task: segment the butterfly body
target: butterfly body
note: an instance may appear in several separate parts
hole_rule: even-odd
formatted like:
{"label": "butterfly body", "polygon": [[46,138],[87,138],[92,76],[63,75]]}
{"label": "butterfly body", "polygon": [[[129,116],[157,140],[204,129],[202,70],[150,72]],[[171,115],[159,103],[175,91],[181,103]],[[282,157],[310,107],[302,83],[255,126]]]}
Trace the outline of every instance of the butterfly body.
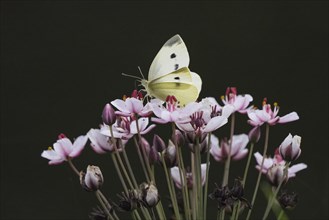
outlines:
{"label": "butterfly body", "polygon": [[185,44],[179,35],[175,35],[166,42],[155,57],[149,69],[148,79],[142,79],[141,82],[146,91],[148,96],[155,97],[165,101],[168,95],[175,96],[181,105],[185,105],[196,100],[198,97],[201,90],[202,81],[199,75],[190,71],[188,67],[189,63],[189,55]]}

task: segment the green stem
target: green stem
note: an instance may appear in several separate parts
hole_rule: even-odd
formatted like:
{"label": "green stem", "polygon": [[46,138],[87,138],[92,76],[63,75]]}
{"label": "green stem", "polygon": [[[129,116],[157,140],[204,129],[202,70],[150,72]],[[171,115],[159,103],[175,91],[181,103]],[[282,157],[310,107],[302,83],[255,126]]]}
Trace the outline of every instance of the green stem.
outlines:
{"label": "green stem", "polygon": [[[247,177],[250,165],[251,159],[253,153],[254,143],[251,143],[249,151],[249,153],[246,165],[244,172],[244,174],[242,182],[242,186],[244,187],[246,182]],[[239,200],[238,204],[237,209],[235,213],[235,218],[233,219],[238,220],[239,216],[239,211],[241,203]]]}
{"label": "green stem", "polygon": [[108,219],[113,220],[114,220],[113,216],[112,216],[108,210],[108,209],[105,204],[100,195],[99,196],[99,191],[96,191],[95,194],[100,203],[103,208],[103,209],[105,212],[108,218]]}
{"label": "green stem", "polygon": [[[152,172],[152,168],[151,170],[149,159],[145,149],[143,145],[142,138],[139,127],[138,119],[136,116],[136,128],[139,141],[141,148],[142,155],[144,159],[144,167],[146,167],[145,172],[148,181],[149,183],[151,179],[156,186],[156,181],[155,179],[154,172]],[[156,208],[157,212],[160,219],[166,219],[166,218],[161,201],[160,200],[156,206]],[[137,147],[139,150],[138,144]],[[136,144],[136,140],[135,138],[135,142]],[[152,210],[153,212],[153,209]]]}
{"label": "green stem", "polygon": [[177,140],[175,133],[176,127],[175,128],[175,123],[172,123],[172,132],[174,139],[173,141],[176,149],[176,157],[178,165],[180,178],[182,189],[181,187],[183,197],[184,209],[185,218],[188,220],[190,220],[191,219],[190,206],[189,196],[188,189],[186,182],[186,173],[182,155],[181,149],[178,145]]}
{"label": "green stem", "polygon": [[165,162],[163,155],[161,155],[161,162],[162,162],[165,174],[169,192],[173,207],[175,216],[175,219],[180,220],[181,218],[179,211],[177,200],[177,199],[174,186],[173,181],[170,174],[168,173],[168,169]]}
{"label": "green stem", "polygon": [[[107,206],[109,210],[112,210],[112,206],[108,201],[106,197],[104,195],[100,190],[97,190],[98,195],[99,194],[106,206],[106,208]],[[115,212],[113,212],[114,219],[119,220],[119,219]]]}
{"label": "green stem", "polygon": [[288,175],[288,169],[290,165],[290,162],[286,163],[286,164],[284,168],[284,175],[279,184],[274,193],[270,198],[268,202],[268,204],[263,217],[262,219],[265,220],[267,217],[272,207],[273,203],[275,200],[282,185],[286,179]]}
{"label": "green stem", "polygon": [[284,216],[284,212],[283,209],[282,209],[279,214],[277,218],[278,220],[282,220],[280,219]]}
{"label": "green stem", "polygon": [[126,152],[125,148],[123,147],[122,149],[124,160],[127,166],[129,174],[130,174],[134,187],[134,188],[138,188],[138,185],[136,179],[132,170],[131,165]]}
{"label": "green stem", "polygon": [[207,212],[207,208],[208,190],[209,171],[210,159],[210,154],[211,138],[211,133],[209,133],[208,136],[207,150],[206,163],[206,177],[205,184],[204,199],[204,204],[203,213],[204,211],[203,219],[206,219]]}
{"label": "green stem", "polygon": [[[259,173],[257,179],[256,185],[254,191],[251,203],[251,207],[254,207],[254,203],[256,198],[259,186],[262,173],[262,171],[263,167],[267,152],[268,145],[269,139],[269,124],[266,124],[265,139],[264,147],[263,152],[263,156],[260,167]],[[248,220],[250,217],[251,213],[253,209],[254,208],[250,209],[249,208],[248,214],[246,220]]]}
{"label": "green stem", "polygon": [[75,173],[79,176],[77,177],[80,177],[80,173],[73,163],[72,162],[72,161],[69,157],[68,162],[68,163],[71,168],[74,172]]}
{"label": "green stem", "polygon": [[143,160],[143,156],[142,156],[140,148],[137,140],[135,136],[134,137],[134,141],[138,155],[141,163],[144,174],[147,181],[148,182],[150,182],[150,179],[148,173],[146,169],[145,161]]}
{"label": "green stem", "polygon": [[226,186],[228,184],[229,174],[231,158],[231,151],[233,139],[234,130],[235,122],[235,116],[234,112],[231,116],[231,121],[230,138],[230,142],[229,146],[228,157],[226,161],[225,160],[224,174],[222,186]]}
{"label": "green stem", "polygon": [[118,161],[122,171],[128,183],[130,188],[134,188],[134,187],[129,176],[125,167],[123,163],[120,155],[118,151],[117,151],[113,154],[115,154],[117,161]]}
{"label": "green stem", "polygon": [[196,201],[196,215],[197,219],[198,219],[202,218],[203,214],[202,209],[203,205],[202,204],[202,193],[201,174],[201,160],[200,149],[199,138],[197,138],[196,141],[196,143],[194,147],[194,170],[193,175],[195,175],[195,180],[193,184],[193,188],[195,188],[195,192],[196,198],[195,203]]}

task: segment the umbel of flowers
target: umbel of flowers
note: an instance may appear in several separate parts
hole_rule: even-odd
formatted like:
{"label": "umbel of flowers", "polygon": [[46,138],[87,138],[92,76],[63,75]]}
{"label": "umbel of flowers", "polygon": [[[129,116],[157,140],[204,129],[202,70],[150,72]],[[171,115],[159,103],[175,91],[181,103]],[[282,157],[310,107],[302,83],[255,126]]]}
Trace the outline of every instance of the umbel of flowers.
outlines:
{"label": "umbel of flowers", "polygon": [[[269,128],[279,124],[283,124],[298,120],[299,117],[295,111],[283,116],[279,116],[279,107],[276,103],[272,106],[264,99],[262,107],[258,109],[250,104],[254,100],[250,94],[239,95],[235,87],[229,87],[221,100],[220,105],[215,98],[210,97],[204,98],[200,101],[189,103],[185,106],[180,106],[175,96],[168,96],[165,101],[157,99],[144,99],[141,93],[135,90],[130,97],[115,100],[105,105],[102,114],[102,123],[99,128],[91,128],[87,133],[72,140],[63,134],[59,135],[53,146],[42,152],[41,156],[49,160],[49,165],[68,164],[76,174],[82,188],[89,192],[94,192],[99,202],[99,206],[91,211],[89,217],[93,219],[120,219],[120,212],[131,212],[131,219],[207,219],[207,214],[217,212],[217,219],[229,218],[234,220],[240,217],[246,219],[252,218],[252,212],[263,212],[263,220],[269,216],[273,205],[281,204],[280,213],[274,213],[279,218],[287,214],[285,210],[296,206],[297,200],[297,193],[289,193],[283,189],[286,183],[296,176],[296,173],[308,167],[303,163],[293,164],[301,154],[301,136],[289,134],[277,148],[269,146]],[[86,171],[76,168],[72,160],[78,158],[88,142],[96,154],[108,154],[113,161],[114,167],[121,182],[122,190],[116,196],[104,194],[101,190],[104,181],[110,181],[107,174],[101,172],[101,168],[95,165],[86,164]],[[257,209],[256,199],[262,177],[266,178],[272,189],[267,192],[267,207],[264,211]],[[157,127],[164,124],[170,124],[172,134],[169,140],[163,140],[160,134],[154,134],[153,139],[148,141],[145,135]],[[246,119],[243,123],[248,123],[253,127],[245,134],[235,134],[235,127],[239,125],[236,120],[235,114],[244,114]],[[239,160],[245,160],[245,166],[242,172],[230,177],[230,164]],[[218,182],[210,184],[215,188],[209,191],[209,170],[223,165],[223,173],[215,172]],[[162,180],[156,179],[155,172],[164,172],[167,185],[166,189],[158,190],[157,183]],[[262,149],[262,153],[254,152],[254,148],[261,136],[261,126],[265,126],[264,146],[256,149]],[[132,166],[126,151],[135,151],[140,161],[140,167]],[[228,137],[216,137],[216,131],[226,125],[230,121],[230,131]],[[138,182],[135,176],[134,169],[143,170],[143,182]],[[218,210],[210,210],[207,204],[214,201],[218,204]],[[250,170],[258,173],[257,179],[247,179]],[[167,194],[170,198],[170,204],[168,208],[163,205]],[[247,181],[253,182],[254,188],[244,188]],[[256,168],[250,167],[254,155]],[[253,195],[250,199],[244,195],[246,191]],[[185,155],[189,153],[190,161],[184,161]],[[273,157],[268,156],[268,150],[274,153]],[[133,144],[135,149],[125,146]],[[234,184],[230,185],[230,178]]]}

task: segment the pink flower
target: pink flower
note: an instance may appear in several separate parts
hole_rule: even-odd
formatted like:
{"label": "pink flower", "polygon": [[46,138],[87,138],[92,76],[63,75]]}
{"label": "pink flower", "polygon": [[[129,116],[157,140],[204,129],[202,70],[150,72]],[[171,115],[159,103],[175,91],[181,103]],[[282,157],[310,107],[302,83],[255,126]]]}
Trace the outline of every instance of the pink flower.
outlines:
{"label": "pink flower", "polygon": [[[180,177],[180,173],[178,172],[182,172],[178,169],[180,168],[176,166],[170,169],[171,175],[175,184],[177,188],[181,189],[182,187],[181,179]],[[187,182],[188,189],[193,187],[193,173],[191,172],[186,172],[186,176],[185,178],[183,177]],[[202,186],[203,186],[205,182],[206,172],[206,167],[207,169],[206,163],[202,163],[204,164],[201,164],[201,180]],[[210,164],[207,165],[210,166]]]}
{"label": "pink flower", "polygon": [[186,123],[190,121],[189,115],[195,110],[190,106],[194,106],[196,107],[195,103],[193,104],[188,104],[187,107],[180,108],[178,105],[177,99],[173,96],[168,96],[165,103],[166,104],[165,108],[163,105],[163,101],[162,101],[158,99],[152,99],[150,103],[151,106],[154,114],[158,117],[156,118],[154,117],[150,120],[157,123],[164,124],[169,122]]}
{"label": "pink flower", "polygon": [[53,144],[53,148],[49,146],[48,150],[44,150],[41,155],[43,157],[49,160],[49,165],[56,165],[68,160],[68,159],[73,158],[79,156],[84,148],[86,143],[88,139],[88,137],[83,135],[76,138],[73,144],[72,143],[68,138],[61,134],[58,140]]}
{"label": "pink flower", "polygon": [[[221,140],[220,146],[219,147],[219,142],[217,137],[213,135],[211,137],[211,147],[210,152],[216,161],[225,161],[228,157],[230,145],[230,141],[225,138]],[[239,160],[243,158],[247,155],[248,151],[248,149],[246,149],[246,147],[249,141],[248,135],[244,134],[239,134],[241,135],[234,135],[233,138],[232,146],[231,151],[231,159],[234,160]]]}
{"label": "pink flower", "polygon": [[222,96],[222,101],[224,105],[229,105],[233,106],[234,109],[233,112],[245,113],[247,112],[249,108],[248,107],[249,105],[253,100],[252,96],[248,94],[242,95],[237,95],[237,92],[236,87],[228,87],[226,91],[226,94],[223,98]]}
{"label": "pink flower", "polygon": [[[114,151],[115,149],[109,137],[102,134],[100,130],[101,129],[90,129],[87,135],[91,143],[92,144],[90,144],[92,148],[96,153],[103,154],[105,153]],[[117,146],[118,151],[120,151],[122,150],[119,145],[118,143]],[[128,140],[123,140],[123,144],[125,144],[127,141]]]}
{"label": "pink flower", "polygon": [[[137,125],[136,121],[129,117],[120,117],[120,118],[116,123],[112,125],[113,133],[114,138],[118,138],[126,140],[130,139],[133,135],[138,134]],[[145,118],[143,117],[138,119],[138,122],[140,134],[145,134],[152,130],[156,125],[152,125],[148,126],[149,122],[149,118]],[[110,127],[109,126],[105,124],[101,126],[101,134],[105,135],[106,136],[111,137]]]}
{"label": "pink flower", "polygon": [[301,152],[300,146],[301,142],[301,137],[297,135],[296,135],[293,137],[290,133],[281,144],[279,148],[279,151],[282,157],[287,161],[293,161],[297,159],[300,156]]}
{"label": "pink flower", "polygon": [[[270,169],[274,166],[276,166],[276,168],[280,165],[284,166],[286,162],[287,161],[284,161],[278,152],[278,150],[273,158],[269,158],[271,157],[265,158],[264,163],[262,169],[262,173],[267,174]],[[299,163],[288,168],[288,178],[295,177],[297,172],[307,168],[307,165],[303,163]],[[257,164],[256,167],[259,171],[260,169],[261,163],[263,158],[261,154],[258,152],[257,151],[254,155],[256,159]]]}
{"label": "pink flower", "polygon": [[230,106],[224,106],[223,108],[218,105],[214,98],[205,98],[199,103],[189,106],[184,107],[198,110],[191,115],[190,116],[190,123],[180,124],[182,123],[176,123],[177,127],[181,130],[188,132],[194,132],[200,136],[204,133],[209,133],[219,128],[227,123],[229,117],[232,112],[233,108]]}
{"label": "pink flower", "polygon": [[128,117],[133,116],[137,114],[143,117],[148,116],[152,113],[151,107],[147,104],[148,105],[144,106],[143,101],[143,99],[140,93],[139,93],[135,90],[132,94],[133,97],[129,97],[123,100],[119,99],[117,99],[111,102],[112,105],[118,109],[119,110],[114,112],[118,115]]}
{"label": "pink flower", "polygon": [[248,112],[248,116],[250,120],[247,122],[253,126],[259,126],[263,124],[263,123],[267,123],[270,125],[274,125],[278,123],[281,124],[286,123],[297,120],[300,118],[296,112],[292,112],[286,115],[281,117],[277,115],[279,111],[279,108],[275,102],[273,111],[270,104],[266,104],[266,99],[264,99],[263,106],[262,110],[256,109],[250,109]]}

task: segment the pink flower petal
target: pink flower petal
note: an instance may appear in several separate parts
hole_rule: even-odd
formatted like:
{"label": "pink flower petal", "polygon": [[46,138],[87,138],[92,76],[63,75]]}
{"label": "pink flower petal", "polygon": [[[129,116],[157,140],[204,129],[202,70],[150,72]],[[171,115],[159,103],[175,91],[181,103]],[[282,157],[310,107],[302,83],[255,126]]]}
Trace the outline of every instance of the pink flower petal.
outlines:
{"label": "pink flower petal", "polygon": [[63,158],[59,155],[58,154],[58,153],[51,149],[52,150],[44,150],[41,155],[43,157],[49,160],[59,160]]}
{"label": "pink flower petal", "polygon": [[[57,142],[53,144],[54,149],[59,155],[61,157],[66,159],[71,151],[72,151],[72,144],[70,140],[66,138],[64,138],[57,141]],[[62,140],[65,139],[64,141]]]}
{"label": "pink flower petal", "polygon": [[248,153],[248,149],[242,149],[244,150],[239,150],[236,155],[232,156],[232,159],[236,161],[236,160],[240,160],[244,158]]}
{"label": "pink flower petal", "polygon": [[143,133],[143,135],[149,132],[154,128],[157,126],[154,124],[153,124],[151,125],[141,132],[142,135]]}
{"label": "pink flower petal", "polygon": [[288,169],[288,175],[289,179],[290,177],[294,177],[296,173],[302,170],[307,168],[307,165],[303,163],[299,163],[299,164],[294,165],[289,168]]}
{"label": "pink flower petal", "polygon": [[298,120],[299,118],[298,114],[296,112],[292,112],[284,116],[280,117],[279,121],[277,122],[280,123],[285,123]]}
{"label": "pink flower petal", "polygon": [[141,100],[134,98],[127,98],[126,103],[127,108],[129,112],[137,114],[141,112],[143,108],[143,104]]}
{"label": "pink flower petal", "polygon": [[211,118],[206,126],[203,131],[203,132],[208,133],[212,132],[213,131],[226,124],[228,120],[226,117],[218,116],[216,117]]}
{"label": "pink flower petal", "polygon": [[81,152],[84,148],[87,141],[88,141],[88,137],[85,135],[81,135],[83,136],[79,136],[74,142],[72,152],[68,155],[72,158],[79,156]]}
{"label": "pink flower petal", "polygon": [[174,181],[177,188],[181,189],[181,185],[182,185],[181,183],[180,172],[178,167],[174,167],[170,169],[170,171],[173,181]]}
{"label": "pink flower petal", "polygon": [[128,113],[127,108],[126,110],[126,105],[124,101],[120,99],[117,99],[113,101],[112,100],[111,104],[120,111],[123,112]]}

